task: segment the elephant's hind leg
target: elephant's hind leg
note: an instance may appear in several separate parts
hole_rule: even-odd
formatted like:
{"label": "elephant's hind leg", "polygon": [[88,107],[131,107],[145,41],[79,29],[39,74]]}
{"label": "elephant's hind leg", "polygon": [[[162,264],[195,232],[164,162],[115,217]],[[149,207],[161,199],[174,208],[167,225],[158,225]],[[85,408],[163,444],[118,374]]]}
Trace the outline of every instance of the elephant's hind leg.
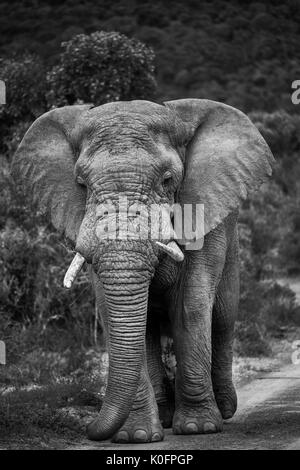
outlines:
{"label": "elephant's hind leg", "polygon": [[174,392],[171,388],[162,360],[162,356],[160,332],[160,328],[158,322],[154,319],[149,319],[146,341],[147,355],[147,365],[150,378],[154,391],[156,400],[158,407],[160,420],[164,428],[171,427],[174,411]]}
{"label": "elephant's hind leg", "polygon": [[217,290],[217,294],[213,310],[212,321],[212,381],[215,398],[223,419],[231,418],[235,413],[237,406],[237,398],[234,386],[232,380],[232,365],[234,330],[234,323],[237,315],[239,294],[239,279],[238,258],[237,251],[238,247],[236,238],[234,238],[228,252],[223,274]]}

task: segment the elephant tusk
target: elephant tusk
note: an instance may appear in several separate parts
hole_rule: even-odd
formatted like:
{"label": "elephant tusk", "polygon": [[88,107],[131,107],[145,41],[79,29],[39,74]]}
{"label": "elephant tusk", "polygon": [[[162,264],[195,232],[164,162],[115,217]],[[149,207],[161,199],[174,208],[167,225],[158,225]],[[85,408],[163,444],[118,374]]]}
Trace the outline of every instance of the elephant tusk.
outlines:
{"label": "elephant tusk", "polygon": [[65,288],[70,289],[75,279],[82,268],[85,262],[84,258],[81,254],[77,253],[76,254],[71,263],[65,275],[63,284]]}
{"label": "elephant tusk", "polygon": [[167,245],[162,243],[158,241],[155,241],[156,245],[158,245],[161,250],[165,252],[173,259],[178,262],[182,262],[184,259],[184,255],[183,253],[175,241],[170,241]]}

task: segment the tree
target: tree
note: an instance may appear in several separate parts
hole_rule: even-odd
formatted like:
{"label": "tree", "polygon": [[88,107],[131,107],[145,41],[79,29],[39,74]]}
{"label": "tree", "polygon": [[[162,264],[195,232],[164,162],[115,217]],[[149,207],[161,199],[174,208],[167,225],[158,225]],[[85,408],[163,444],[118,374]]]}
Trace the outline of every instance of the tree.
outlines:
{"label": "tree", "polygon": [[45,70],[41,60],[37,56],[28,54],[23,57],[17,57],[10,59],[0,59],[0,74],[1,78],[6,84],[7,94],[6,105],[0,106],[0,119],[6,118],[12,123],[16,124],[16,121],[34,119],[45,110]]}
{"label": "tree", "polygon": [[154,52],[138,40],[130,39],[124,35],[116,32],[107,32],[99,31],[89,35],[79,34],[69,41],[62,43],[63,51],[60,57],[60,63],[51,70],[47,76],[48,89],[47,98],[49,106],[59,106],[83,102],[88,102],[98,105],[112,101],[136,99],[149,99],[154,98],[156,91],[156,82],[154,76]]}
{"label": "tree", "polygon": [[46,105],[45,96],[46,90],[45,69],[40,59],[36,56],[27,54],[23,57],[17,57],[10,59],[4,59],[0,60],[0,78],[5,82],[7,94],[5,105],[0,106],[0,130],[2,138],[0,145],[0,149],[6,153],[11,147],[11,138],[15,133],[20,134],[17,127],[21,126],[22,131],[26,130],[32,121],[46,110]]}

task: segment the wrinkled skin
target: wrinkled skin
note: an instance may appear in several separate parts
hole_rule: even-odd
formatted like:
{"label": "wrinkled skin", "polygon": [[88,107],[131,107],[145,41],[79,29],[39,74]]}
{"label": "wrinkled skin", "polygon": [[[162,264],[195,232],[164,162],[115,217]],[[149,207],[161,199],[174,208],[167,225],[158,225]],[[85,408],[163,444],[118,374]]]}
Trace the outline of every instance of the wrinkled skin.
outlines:
{"label": "wrinkled skin", "polygon": [[[229,107],[204,100],[181,100],[162,106],[143,101],[111,104],[91,109],[87,106],[66,107],[46,114],[32,126],[18,148],[12,171],[28,181],[35,198],[50,210],[53,224],[74,243],[75,251],[81,254],[89,265],[98,304],[106,331],[110,363],[106,396],[98,418],[87,427],[89,438],[98,440],[110,438],[119,443],[159,441],[163,439],[163,426],[172,426],[175,434],[211,433],[221,431],[223,419],[231,418],[236,410],[237,400],[232,380],[232,342],[239,295],[237,215],[238,205],[249,189],[258,187],[270,172],[271,154],[259,133],[243,114]],[[98,209],[103,204],[115,204],[120,195],[126,195],[130,204],[140,202],[149,206],[153,203],[203,203],[208,206],[205,217],[205,236],[203,249],[189,249],[188,240],[181,240],[180,245],[185,257],[182,263],[174,261],[151,239],[134,240],[132,232],[127,240],[105,240],[104,218]],[[173,338],[177,365],[175,403],[171,403],[167,394],[166,377],[161,358],[160,339],[162,323],[167,324]]]}

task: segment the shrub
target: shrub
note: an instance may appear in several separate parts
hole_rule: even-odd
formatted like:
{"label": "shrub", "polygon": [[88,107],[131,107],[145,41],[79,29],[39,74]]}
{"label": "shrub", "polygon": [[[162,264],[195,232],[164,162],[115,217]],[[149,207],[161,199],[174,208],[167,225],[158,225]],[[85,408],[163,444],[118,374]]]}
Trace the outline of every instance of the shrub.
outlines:
{"label": "shrub", "polygon": [[285,194],[279,185],[275,181],[271,180],[265,184],[244,203],[240,213],[239,221],[242,225],[241,244],[243,247],[243,236],[245,233],[245,229],[249,229],[250,245],[250,251],[249,256],[254,268],[253,276],[257,279],[273,276],[278,274],[282,268],[278,253],[278,249],[281,242],[288,234],[290,229],[289,208],[293,206],[293,198]]}
{"label": "shrub", "polygon": [[[61,287],[65,271],[73,256],[61,244],[57,235],[50,233],[46,228],[40,227],[36,230],[28,231],[19,227],[12,228],[8,226],[0,232],[0,277],[2,281],[0,285],[0,314],[10,320],[12,328],[15,322],[21,322],[25,329],[30,327],[34,331],[33,324],[44,338],[39,337],[45,345],[46,329],[53,329],[55,325],[58,329],[65,328],[70,328],[74,339],[81,345],[90,345],[93,339],[89,337],[93,323],[94,304],[92,291],[87,274],[83,273],[70,293]],[[50,338],[50,347],[58,347],[54,337],[54,342]],[[36,347],[38,343],[36,336],[32,340],[32,346]]]}
{"label": "shrub", "polygon": [[295,114],[290,114],[282,109],[272,113],[256,112],[251,115],[254,122],[270,146],[277,160],[274,171],[273,180],[273,186],[274,190],[261,199],[259,195],[253,199],[255,206],[253,212],[256,216],[263,215],[262,223],[256,223],[254,227],[256,244],[261,250],[266,243],[268,244],[272,241],[273,246],[277,251],[277,264],[290,275],[300,273],[300,221],[299,217],[300,171],[300,117]]}
{"label": "shrub", "polygon": [[299,151],[300,153],[300,117],[296,114],[290,114],[282,109],[272,113],[258,112],[253,112],[251,115],[252,120],[264,137],[269,145],[275,157],[276,161],[273,178],[280,186],[285,193],[295,196],[299,190],[300,168]]}
{"label": "shrub", "polygon": [[45,96],[46,90],[45,69],[40,59],[36,56],[26,54],[24,57],[17,57],[10,59],[0,59],[0,79],[6,83],[7,105],[0,105],[0,129],[3,139],[0,150],[7,152],[7,144],[12,133],[11,129],[15,127],[18,123],[31,122],[46,110],[46,105]]}
{"label": "shrub", "polygon": [[70,41],[62,43],[63,51],[59,57],[59,63],[48,70],[38,56],[27,54],[23,57],[16,56],[10,59],[0,59],[0,79],[5,81],[7,90],[7,105],[0,105],[0,129],[2,137],[0,148],[7,156],[11,156],[28,127],[37,117],[50,108],[84,102],[99,105],[112,101],[138,99],[150,99],[156,96],[156,82],[154,76],[154,54],[152,50],[136,39],[131,39],[119,33],[98,31],[89,35],[81,34],[74,36]]}
{"label": "shrub", "polygon": [[288,222],[288,228],[287,232],[284,237],[281,238],[279,245],[279,256],[281,265],[284,267],[288,275],[298,275],[300,272],[300,217],[299,213],[300,195],[298,195],[292,199],[292,201],[286,209],[287,216]]}
{"label": "shrub", "polygon": [[90,346],[94,340],[94,298],[87,274],[83,272],[74,288],[69,293],[61,286],[65,271],[73,256],[63,245],[58,235],[52,232],[51,227],[46,224],[42,216],[33,212],[28,202],[24,200],[24,196],[16,191],[8,173],[8,166],[3,158],[0,174],[0,338],[8,341],[11,358],[21,355],[26,348],[30,350],[41,345],[49,347],[55,350],[61,350],[77,343],[77,348],[81,345]]}
{"label": "shrub", "polygon": [[239,322],[239,320],[236,324],[235,333],[235,337],[234,350],[237,355],[250,357],[269,356],[272,351],[267,338],[263,329],[257,322],[251,322],[247,321]]}
{"label": "shrub", "polygon": [[60,63],[47,74],[48,89],[47,98],[49,106],[59,106],[81,102],[91,103],[98,105],[112,101],[136,99],[152,99],[156,92],[156,83],[154,77],[154,54],[152,50],[136,39],[130,39],[123,35],[116,32],[106,32],[100,31],[89,35],[79,34],[67,42],[62,43],[63,51],[60,56]]}
{"label": "shrub", "polygon": [[[245,221],[239,225],[240,253],[240,275],[241,289],[238,321],[236,327],[236,335],[235,350],[239,355],[250,356],[268,355],[272,352],[269,343],[269,336],[279,330],[282,325],[296,324],[298,311],[294,292],[287,286],[282,286],[272,279],[278,275],[278,261],[274,249],[280,239],[276,236],[268,242],[257,244],[257,232],[260,228],[255,225],[256,217],[250,217],[248,208],[248,213],[242,213],[241,218]],[[276,224],[270,218],[268,230],[276,229]],[[259,210],[251,214],[256,215],[260,221]],[[252,200],[248,203],[251,207]],[[269,223],[267,217],[265,223]],[[264,236],[268,236],[267,231]]]}
{"label": "shrub", "polygon": [[23,57],[17,57],[10,59],[0,59],[0,78],[5,81],[6,85],[7,98],[6,100],[7,104],[0,107],[0,119],[9,118],[9,123],[15,123],[21,120],[33,119],[42,113],[45,109],[45,68],[39,57],[27,54]]}

